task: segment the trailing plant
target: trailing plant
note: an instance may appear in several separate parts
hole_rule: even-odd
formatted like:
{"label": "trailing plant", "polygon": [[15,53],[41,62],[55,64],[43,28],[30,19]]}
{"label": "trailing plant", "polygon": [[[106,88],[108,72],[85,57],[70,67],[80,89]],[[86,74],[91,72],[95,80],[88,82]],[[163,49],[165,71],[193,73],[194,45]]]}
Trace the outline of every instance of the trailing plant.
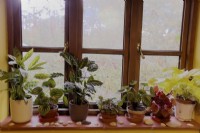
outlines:
{"label": "trailing plant", "polygon": [[13,55],[8,55],[9,59],[8,63],[10,66],[11,71],[9,72],[5,72],[7,71],[0,70],[0,80],[4,80],[5,82],[10,84],[9,90],[11,99],[16,100],[25,100],[25,99],[30,97],[27,92],[28,92],[28,89],[30,89],[36,85],[36,82],[27,80],[28,76],[28,72],[34,70],[43,69],[42,66],[43,64],[44,66],[45,62],[39,62],[40,58],[40,56],[36,56],[29,64],[30,65],[26,66],[25,63],[31,57],[33,53],[33,49],[29,50],[23,57],[21,53],[18,49],[14,49],[13,51]]}
{"label": "trailing plant", "polygon": [[[98,65],[93,61],[90,60],[86,57],[82,59],[78,59],[74,56],[66,51],[66,48],[64,51],[60,53],[60,57],[61,55],[64,59],[66,63],[69,70],[69,72],[67,76],[67,80],[64,85],[65,91],[65,93],[71,96],[72,103],[79,105],[87,103],[87,97],[92,99],[92,95],[93,95],[96,93],[95,86],[101,86],[102,84],[102,82],[98,80],[96,80],[92,74],[94,72],[98,69]],[[67,105],[68,101],[68,99],[65,95],[63,99],[65,104]]]}
{"label": "trailing plant", "polygon": [[151,98],[154,94],[151,87],[150,91],[151,93],[152,94],[148,94],[145,90],[144,87],[141,89],[137,90],[134,88],[137,83],[137,81],[131,81],[128,86],[123,86],[121,90],[118,91],[121,92],[123,96],[122,97],[122,101],[121,101],[122,103],[125,102],[129,103],[127,104],[132,106],[133,110],[140,111],[144,110],[145,108],[145,106],[150,106],[151,102]]}
{"label": "trailing plant", "polygon": [[117,98],[111,98],[105,99],[101,96],[99,96],[99,98],[98,107],[101,113],[110,115],[114,115],[121,114],[122,112],[122,107],[121,109],[122,104],[115,99]]}
{"label": "trailing plant", "polygon": [[[56,87],[56,83],[54,79],[54,78],[59,77],[64,75],[61,73],[53,73],[49,75],[50,74],[39,73],[34,76],[35,78],[41,80],[45,80],[42,84],[42,86],[35,87],[35,88],[31,90],[31,94],[36,95],[38,95],[37,96],[34,103],[39,106],[38,110],[41,115],[44,116],[51,110],[49,109],[53,109],[54,107],[58,102],[59,98],[61,98],[63,95],[63,89],[57,88]],[[43,91],[46,89],[49,89],[46,91],[50,93],[48,94],[47,94]]]}
{"label": "trailing plant", "polygon": [[153,78],[149,80],[149,85],[153,86],[157,85],[166,93],[164,94],[171,93],[177,98],[184,99],[182,100],[197,101],[199,104],[200,102],[200,69],[193,69],[189,71],[187,70],[183,70],[176,68],[167,68],[163,70],[164,75],[160,77],[156,78]]}

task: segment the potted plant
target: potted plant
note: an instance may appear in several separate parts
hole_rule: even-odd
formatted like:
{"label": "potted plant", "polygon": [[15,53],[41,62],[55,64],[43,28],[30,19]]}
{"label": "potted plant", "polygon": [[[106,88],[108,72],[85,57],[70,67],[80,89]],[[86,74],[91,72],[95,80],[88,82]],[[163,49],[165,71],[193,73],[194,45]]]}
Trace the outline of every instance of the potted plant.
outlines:
{"label": "potted plant", "polygon": [[168,69],[164,69],[164,76],[157,78],[153,78],[149,80],[149,85],[158,85],[158,87],[163,89],[164,93],[172,93],[174,97],[176,100],[176,108],[175,115],[178,120],[183,121],[191,121],[194,110],[195,104],[200,102],[200,70],[198,69],[193,69],[189,71],[187,70],[183,70],[176,68],[166,68]]}
{"label": "potted plant", "polygon": [[9,64],[11,68],[9,69],[12,71],[7,72],[0,70],[0,80],[5,80],[5,82],[9,83],[10,100],[10,108],[11,118],[13,122],[18,123],[24,123],[30,121],[32,116],[32,96],[28,94],[28,90],[35,86],[37,84],[33,81],[29,81],[27,80],[28,76],[28,72],[32,70],[42,69],[42,65],[46,63],[44,62],[39,63],[40,56],[36,56],[30,63],[28,66],[25,66],[25,62],[31,57],[33,53],[33,49],[29,50],[23,57],[20,51],[14,48],[13,55],[8,55],[8,56],[10,60],[8,63]]}
{"label": "potted plant", "polygon": [[151,103],[151,95],[147,93],[144,89],[144,87],[141,89],[137,90],[133,87],[136,85],[137,81],[131,81],[129,85],[128,86],[124,86],[121,90],[119,90],[122,94],[123,95],[122,100],[122,102],[127,102],[127,114],[128,112],[127,119],[130,121],[135,123],[139,123],[143,121],[144,116],[146,112],[146,107],[149,107]]}
{"label": "potted plant", "polygon": [[92,100],[92,95],[96,93],[95,86],[101,86],[102,84],[102,82],[95,79],[93,75],[91,73],[97,70],[98,69],[98,65],[93,61],[90,60],[86,57],[80,60],[76,58],[72,55],[64,50],[64,51],[59,54],[65,59],[69,71],[68,75],[67,80],[64,85],[65,92],[68,97],[64,96],[64,98],[63,99],[65,104],[67,104],[69,100],[69,111],[71,119],[76,122],[79,121],[85,121],[88,113],[89,104],[88,103],[87,98],[91,98]]}
{"label": "potted plant", "polygon": [[153,119],[158,122],[166,122],[170,121],[171,114],[173,114],[173,108],[172,110],[173,104],[173,99],[170,99],[171,94],[169,94],[165,95],[163,91],[159,90],[158,86],[155,86],[153,90],[155,91],[151,94],[155,93],[156,94],[152,97],[151,108],[150,108],[152,112],[152,119]]}
{"label": "potted plant", "polygon": [[[55,121],[59,118],[57,118],[58,114],[58,106],[57,104],[59,100],[63,95],[63,89],[56,88],[56,83],[54,79],[54,78],[59,77],[64,75],[61,73],[53,73],[49,75],[50,74],[38,73],[40,74],[35,74],[35,77],[36,79],[45,80],[42,84],[42,87],[40,87],[38,86],[31,90],[31,94],[36,95],[38,95],[37,96],[34,103],[37,105],[39,105],[38,109],[40,121],[44,122],[46,121],[50,122],[51,121]],[[46,90],[46,94],[45,92]]]}
{"label": "potted plant", "polygon": [[122,109],[121,106],[122,106],[121,102],[117,102],[116,99],[117,98],[111,98],[105,99],[101,96],[99,96],[98,109],[99,107],[100,112],[99,119],[103,121],[104,122],[113,122],[117,121],[117,115],[121,113]]}

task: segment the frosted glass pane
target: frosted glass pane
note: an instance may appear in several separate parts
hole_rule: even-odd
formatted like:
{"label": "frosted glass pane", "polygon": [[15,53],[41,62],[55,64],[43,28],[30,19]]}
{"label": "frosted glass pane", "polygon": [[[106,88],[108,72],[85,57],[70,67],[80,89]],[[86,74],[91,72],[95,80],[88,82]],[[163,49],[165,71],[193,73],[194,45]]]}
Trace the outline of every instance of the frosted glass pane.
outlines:
{"label": "frosted glass pane", "polygon": [[103,82],[103,85],[100,87],[96,87],[96,91],[97,91],[96,95],[93,97],[93,101],[94,101],[98,100],[98,96],[100,96],[100,95],[106,98],[109,98],[114,97],[118,99],[122,98],[121,97],[121,94],[116,92],[121,88],[122,69],[122,56],[120,55],[109,55],[91,54],[85,54],[82,56],[87,57],[91,60],[93,60],[98,64],[99,68],[94,74],[96,78],[97,79]]}
{"label": "frosted glass pane", "polygon": [[22,38],[23,46],[31,46],[50,47],[63,47],[64,43],[64,16],[65,8],[64,0],[21,0],[22,12]]}
{"label": "frosted glass pane", "polygon": [[83,0],[83,9],[84,7],[83,16],[83,47],[86,48],[98,48],[117,49],[123,49],[123,40],[124,20],[124,8],[125,4],[124,0]]}
{"label": "frosted glass pane", "polygon": [[182,24],[183,4],[183,0],[144,0],[143,22],[142,33],[142,49],[147,50],[178,50],[180,49],[181,29]]}

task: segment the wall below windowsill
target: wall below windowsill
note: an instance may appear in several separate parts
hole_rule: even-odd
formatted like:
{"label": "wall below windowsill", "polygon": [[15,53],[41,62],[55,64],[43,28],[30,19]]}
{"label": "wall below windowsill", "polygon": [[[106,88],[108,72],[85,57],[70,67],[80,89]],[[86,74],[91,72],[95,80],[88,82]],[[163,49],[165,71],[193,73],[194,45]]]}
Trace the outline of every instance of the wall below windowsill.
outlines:
{"label": "wall below windowsill", "polygon": [[[69,116],[59,116],[58,119],[57,124],[60,122],[61,124],[57,125],[57,126],[53,125],[48,125],[48,123],[44,124],[39,126],[39,120],[38,116],[33,116],[30,122],[23,124],[13,124],[10,117],[7,118],[2,124],[1,130],[4,131],[16,131],[21,130],[19,131],[25,130],[25,131],[29,130],[33,131],[34,130],[84,130],[82,129],[87,130],[179,130],[187,130],[191,131],[191,130],[195,131],[199,131],[200,127],[200,124],[194,121],[188,122],[181,122],[180,121],[181,125],[180,127],[165,127],[161,126],[161,124],[154,121],[153,125],[147,125],[143,123],[142,123],[135,125],[131,125],[129,121],[123,116],[120,116],[117,118],[118,122],[116,126],[112,126],[108,123],[102,123],[97,116],[89,116],[87,117],[87,121],[89,121],[92,123],[88,125],[79,125],[76,123],[67,124],[66,126],[64,125],[62,123],[67,123],[71,122],[71,120]],[[177,122],[176,118],[175,117],[171,117],[171,122]],[[148,116],[146,116],[145,119],[152,119]]]}

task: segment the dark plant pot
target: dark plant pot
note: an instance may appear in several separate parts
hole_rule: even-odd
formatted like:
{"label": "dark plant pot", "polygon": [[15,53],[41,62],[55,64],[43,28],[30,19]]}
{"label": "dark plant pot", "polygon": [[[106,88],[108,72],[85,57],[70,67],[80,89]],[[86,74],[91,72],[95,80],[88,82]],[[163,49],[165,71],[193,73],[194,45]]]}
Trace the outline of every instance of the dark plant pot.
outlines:
{"label": "dark plant pot", "polygon": [[81,121],[85,121],[88,114],[89,104],[87,103],[88,104],[79,105],[73,104],[70,100],[69,105],[69,113],[72,120],[72,121],[77,122]]}
{"label": "dark plant pot", "polygon": [[99,115],[99,118],[102,122],[107,123],[113,122],[117,121],[117,115],[116,114],[112,114],[102,113],[102,111]]}
{"label": "dark plant pot", "polygon": [[127,108],[128,115],[126,115],[127,119],[131,122],[136,123],[141,123],[143,121],[146,111],[147,110],[138,111],[132,110],[132,108],[133,107],[129,106]]}
{"label": "dark plant pot", "polygon": [[162,123],[165,122],[163,123],[168,122],[169,122],[171,117],[171,114],[168,114],[164,116],[164,114],[163,116],[160,109],[157,113],[153,113],[152,115],[152,119],[156,121],[157,122]]}
{"label": "dark plant pot", "polygon": [[53,105],[53,108],[51,109],[50,110],[45,116],[40,115],[39,118],[40,116],[40,121],[43,122],[50,122],[58,120],[58,105]]}

